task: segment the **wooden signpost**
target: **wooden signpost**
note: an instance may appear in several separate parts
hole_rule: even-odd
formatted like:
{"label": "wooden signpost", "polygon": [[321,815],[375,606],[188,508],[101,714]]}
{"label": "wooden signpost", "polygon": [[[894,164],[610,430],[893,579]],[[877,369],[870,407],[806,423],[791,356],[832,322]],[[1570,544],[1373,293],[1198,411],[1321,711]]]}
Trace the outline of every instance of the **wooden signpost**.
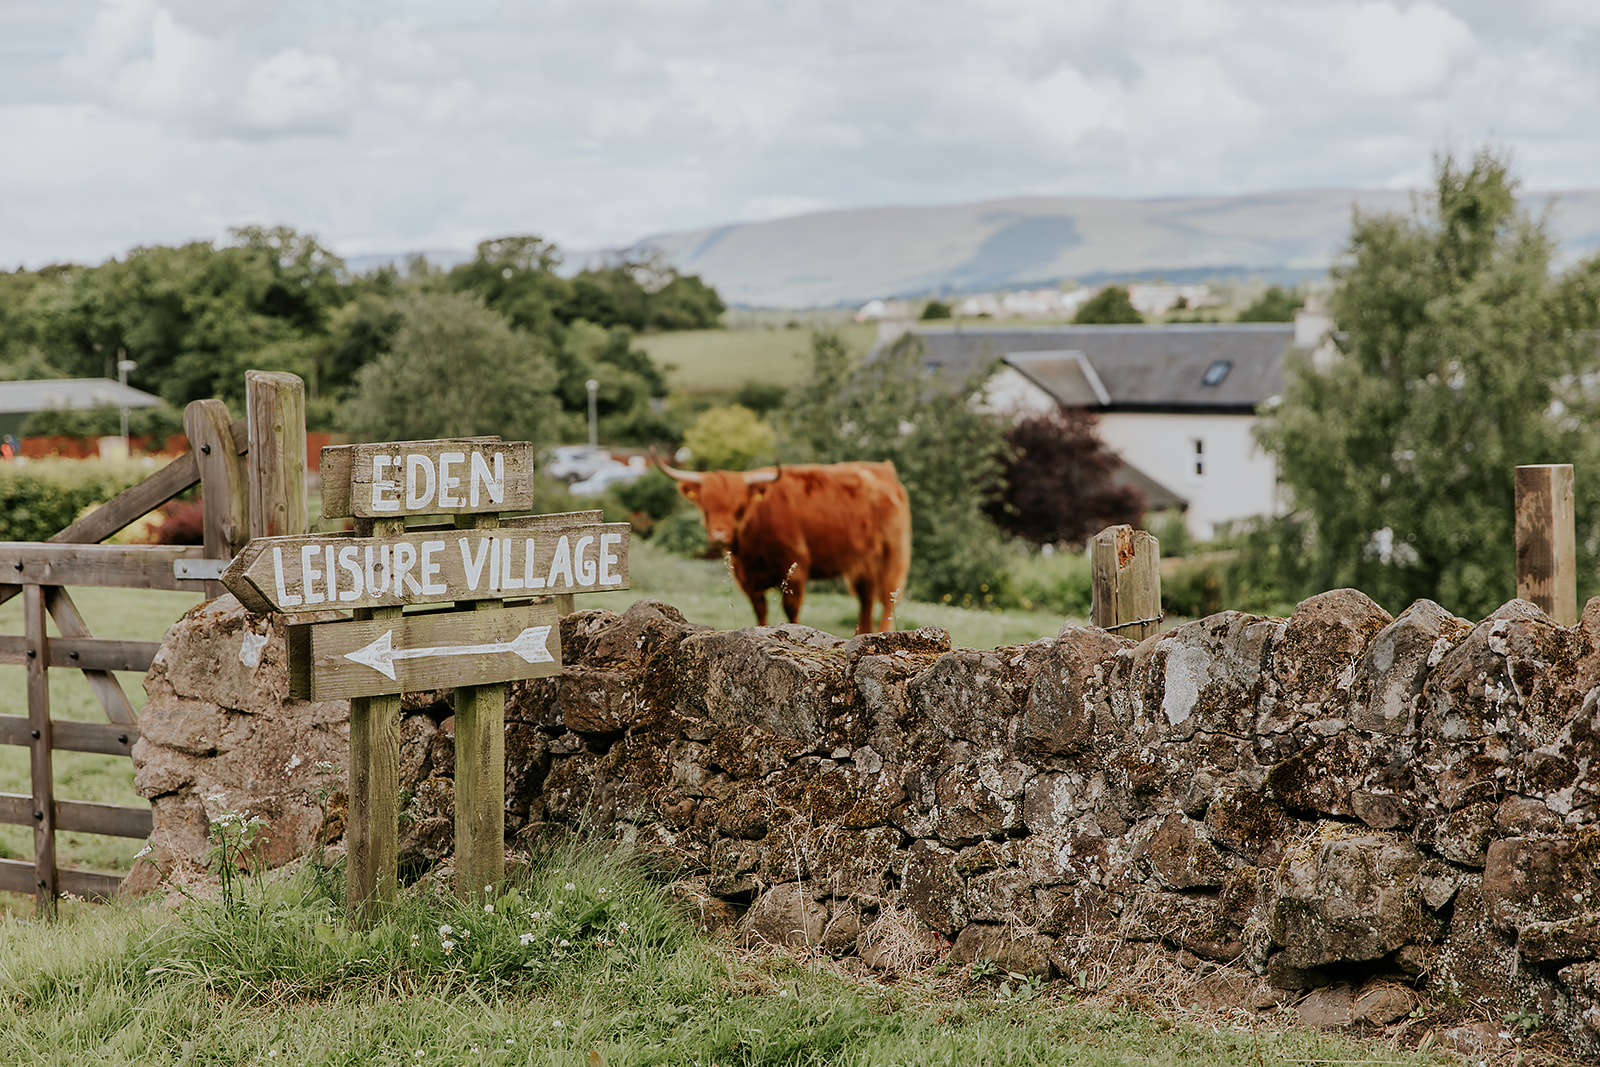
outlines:
{"label": "wooden signpost", "polygon": [[[504,683],[560,673],[559,615],[572,611],[572,593],[628,588],[629,524],[603,524],[599,511],[503,518],[501,513],[531,510],[537,469],[531,444],[472,438],[330,447],[322,450],[324,517],[356,519],[354,534],[254,538],[225,571],[222,583],[251,610],[295,613],[349,609],[354,618],[289,626],[291,693],[309,699],[351,698],[347,902],[352,919],[369,919],[393,901],[397,885],[399,724],[401,692],[455,687],[456,889],[466,898],[500,882],[504,874]],[[407,516],[449,516],[450,525],[406,526]],[[457,609],[404,615],[405,606],[446,603]]]}

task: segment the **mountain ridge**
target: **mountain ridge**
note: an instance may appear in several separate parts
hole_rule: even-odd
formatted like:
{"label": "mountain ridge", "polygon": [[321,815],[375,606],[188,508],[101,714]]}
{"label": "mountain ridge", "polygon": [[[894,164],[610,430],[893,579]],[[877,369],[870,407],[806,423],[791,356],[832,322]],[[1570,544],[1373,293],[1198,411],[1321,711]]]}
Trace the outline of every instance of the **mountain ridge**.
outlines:
{"label": "mountain ridge", "polygon": [[[620,254],[657,251],[682,272],[700,276],[734,306],[792,308],[850,305],[876,297],[935,295],[1053,285],[1071,279],[1084,284],[1161,276],[1169,281],[1200,281],[1209,277],[1252,276],[1266,281],[1293,282],[1324,274],[1348,237],[1353,210],[1409,212],[1414,191],[1334,189],[1272,191],[1229,196],[1151,198],[1014,196],[951,204],[836,208],[766,220],[733,223],[655,234],[622,249],[571,252],[566,263],[571,270]],[[1566,259],[1600,251],[1600,189],[1522,194],[1522,205],[1536,216],[1548,209],[1551,232]]]}

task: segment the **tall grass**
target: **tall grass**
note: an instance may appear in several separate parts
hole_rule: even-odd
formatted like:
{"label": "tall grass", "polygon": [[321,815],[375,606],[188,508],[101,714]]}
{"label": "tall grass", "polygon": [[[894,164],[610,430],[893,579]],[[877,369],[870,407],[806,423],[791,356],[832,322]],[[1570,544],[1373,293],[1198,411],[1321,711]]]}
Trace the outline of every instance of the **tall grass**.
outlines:
{"label": "tall grass", "polygon": [[310,868],[278,884],[255,883],[234,902],[193,900],[172,912],[155,905],[67,906],[59,923],[0,922],[0,1061],[36,1064],[574,1064],[826,1065],[1035,1063],[1196,1065],[1334,1061],[1424,1064],[1429,1058],[1358,1048],[1316,1034],[1194,1029],[1127,1011],[1107,1015],[1076,1004],[1057,986],[1027,1000],[996,998],[994,986],[959,974],[911,976],[893,984],[852,979],[838,964],[786,955],[745,953],[694,930],[661,877],[621,849],[569,840],[529,857],[498,894],[463,903],[427,883],[408,889],[392,914],[369,930],[351,929],[340,916],[338,872]]}

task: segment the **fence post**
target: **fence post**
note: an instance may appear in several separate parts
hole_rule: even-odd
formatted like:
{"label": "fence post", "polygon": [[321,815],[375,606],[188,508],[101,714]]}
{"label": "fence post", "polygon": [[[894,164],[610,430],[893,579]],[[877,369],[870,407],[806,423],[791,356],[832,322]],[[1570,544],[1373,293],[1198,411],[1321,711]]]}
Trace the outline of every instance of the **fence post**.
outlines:
{"label": "fence post", "polygon": [[1161,602],[1158,540],[1148,532],[1124,524],[1105,528],[1092,539],[1091,554],[1092,607],[1091,622],[1095,626],[1137,641],[1157,632],[1162,615]]}
{"label": "fence post", "polygon": [[[458,896],[467,900],[478,898],[489,885],[497,888],[504,878],[504,826],[505,784],[504,731],[506,688],[504,683],[455,687],[455,765],[454,788],[455,826],[455,885]],[[458,529],[498,528],[498,515],[460,515],[454,521]],[[497,610],[504,605],[499,599],[456,603],[457,608],[472,611]]]}
{"label": "fence post", "polygon": [[1572,464],[1549,464],[1516,466],[1515,471],[1515,544],[1517,596],[1535,603],[1560,626],[1574,626],[1577,621],[1574,496]]}
{"label": "fence post", "polygon": [[[184,410],[184,427],[199,469],[203,504],[204,558],[230,560],[245,543],[249,531],[244,464],[237,454],[231,429],[232,419],[225,404],[219,399],[192,401]],[[219,582],[206,582],[205,597],[218,597],[225,591]]]}
{"label": "fence post", "polygon": [[[346,828],[347,856],[347,913],[351,922],[364,927],[377,921],[394,905],[397,896],[401,695],[397,693],[350,698],[349,795]],[[358,537],[392,537],[404,533],[404,519],[356,518],[355,531]],[[396,606],[356,609],[353,614],[357,620],[401,617],[402,609]]]}
{"label": "fence post", "polygon": [[306,450],[304,382],[294,374],[251,370],[246,372],[246,418],[249,429],[248,478],[250,537],[306,534],[309,528],[305,486]]}
{"label": "fence post", "polygon": [[53,741],[49,686],[47,672],[49,653],[46,625],[45,588],[29,583],[23,587],[25,626],[28,714],[31,738],[30,767],[34,824],[36,906],[38,917],[54,918],[57,910],[58,881],[55,840],[55,802],[53,790]]}

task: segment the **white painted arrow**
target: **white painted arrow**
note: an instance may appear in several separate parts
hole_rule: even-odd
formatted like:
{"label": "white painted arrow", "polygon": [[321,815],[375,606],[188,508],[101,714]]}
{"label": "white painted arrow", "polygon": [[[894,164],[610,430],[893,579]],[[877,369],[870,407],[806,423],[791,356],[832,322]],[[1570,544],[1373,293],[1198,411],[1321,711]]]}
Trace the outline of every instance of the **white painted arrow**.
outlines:
{"label": "white painted arrow", "polygon": [[432,657],[477,655],[511,652],[528,662],[553,662],[554,658],[547,649],[547,638],[552,626],[542,625],[527,628],[510,641],[463,645],[452,645],[403,649],[393,649],[392,644],[393,631],[388,631],[366,646],[343,656],[347,659],[371,667],[392,680],[396,678],[394,660]]}

